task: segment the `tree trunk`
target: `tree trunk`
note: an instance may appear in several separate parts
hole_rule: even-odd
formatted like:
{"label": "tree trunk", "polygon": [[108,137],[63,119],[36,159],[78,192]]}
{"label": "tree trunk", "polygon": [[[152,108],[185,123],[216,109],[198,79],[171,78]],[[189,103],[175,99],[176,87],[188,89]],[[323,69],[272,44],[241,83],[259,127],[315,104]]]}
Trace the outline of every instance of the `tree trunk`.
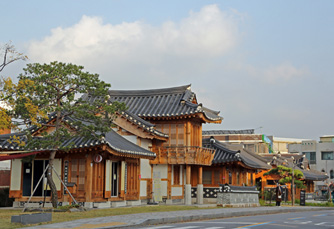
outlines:
{"label": "tree trunk", "polygon": [[53,208],[57,208],[58,204],[58,200],[57,189],[52,177],[52,172],[53,163],[56,153],[56,151],[55,150],[50,153],[49,162],[49,167],[47,173],[47,180],[51,190],[51,200]]}

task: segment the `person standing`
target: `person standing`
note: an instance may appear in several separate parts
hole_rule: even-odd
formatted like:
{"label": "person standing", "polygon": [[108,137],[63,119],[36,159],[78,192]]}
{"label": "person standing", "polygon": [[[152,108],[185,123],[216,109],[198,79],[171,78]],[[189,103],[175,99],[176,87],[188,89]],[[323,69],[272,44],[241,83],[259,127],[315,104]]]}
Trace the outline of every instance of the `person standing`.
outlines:
{"label": "person standing", "polygon": [[280,204],[282,200],[282,188],[279,183],[277,183],[276,192],[276,206],[280,206]]}

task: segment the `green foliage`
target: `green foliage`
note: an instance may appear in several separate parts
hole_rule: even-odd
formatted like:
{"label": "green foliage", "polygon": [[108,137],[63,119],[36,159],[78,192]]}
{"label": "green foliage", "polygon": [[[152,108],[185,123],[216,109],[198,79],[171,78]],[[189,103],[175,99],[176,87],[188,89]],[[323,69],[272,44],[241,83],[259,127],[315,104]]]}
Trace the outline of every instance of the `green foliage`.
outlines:
{"label": "green foliage", "polygon": [[[273,175],[277,175],[281,177],[281,178],[278,182],[281,184],[292,183],[292,168],[287,167],[279,165],[279,166],[276,167],[265,173],[264,172],[264,176]],[[306,187],[300,179],[302,179],[304,176],[302,172],[303,171],[297,170],[296,169],[293,171],[294,173],[294,178],[295,178],[294,182],[298,188],[306,188]]]}
{"label": "green foliage", "polygon": [[[108,90],[110,85],[100,80],[98,74],[91,74],[84,71],[82,66],[78,66],[73,64],[67,64],[59,62],[53,62],[49,64],[28,64],[23,73],[19,77],[19,82],[26,86],[20,91],[23,96],[19,96],[16,102],[15,118],[20,119],[29,120],[31,126],[36,125],[40,128],[43,138],[39,139],[29,137],[27,148],[38,148],[59,149],[63,140],[75,135],[87,137],[95,136],[97,138],[101,137],[101,133],[105,133],[111,130],[111,120],[116,111],[120,111],[125,109],[125,105],[117,102],[112,103],[108,103]],[[36,115],[34,120],[27,115],[33,108],[39,111],[38,115]],[[79,97],[83,94],[88,94],[96,99],[88,101]],[[54,113],[53,122],[46,123],[50,117],[44,115]],[[63,125],[63,121],[69,116],[72,118],[70,123]],[[32,102],[30,107],[25,105],[27,100]],[[55,129],[50,133],[45,131],[51,127]]]}

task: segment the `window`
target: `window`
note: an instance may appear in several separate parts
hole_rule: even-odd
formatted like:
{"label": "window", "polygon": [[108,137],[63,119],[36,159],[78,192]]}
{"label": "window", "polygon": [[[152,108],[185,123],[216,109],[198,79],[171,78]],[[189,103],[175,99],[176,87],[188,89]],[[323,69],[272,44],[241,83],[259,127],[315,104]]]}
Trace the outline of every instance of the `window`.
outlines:
{"label": "window", "polygon": [[231,171],[227,172],[229,173],[229,184],[232,184],[232,175]]}
{"label": "window", "polygon": [[334,179],[334,171],[332,170],[330,170],[330,179]]}
{"label": "window", "polygon": [[174,166],[173,171],[173,184],[176,185],[180,185],[180,166],[178,165],[174,165],[173,168]]}
{"label": "window", "polygon": [[303,152],[303,156],[304,154],[305,156],[309,161],[310,164],[316,164],[316,152]]}
{"label": "window", "polygon": [[203,170],[203,184],[212,185],[219,185],[221,182],[220,174],[220,170],[214,169],[216,170],[210,169],[206,170]]}
{"label": "window", "polygon": [[217,185],[221,183],[220,180],[220,171],[219,170],[215,170],[214,173],[214,184]]}
{"label": "window", "polygon": [[176,146],[184,146],[185,142],[185,137],[184,124],[157,124],[156,127],[156,129],[164,133],[169,135],[169,137],[168,141],[163,143],[163,145],[164,147],[169,146],[175,147]]}
{"label": "window", "polygon": [[237,185],[241,184],[240,183],[240,173],[238,172],[236,173],[237,181]]}
{"label": "window", "polygon": [[212,171],[210,170],[204,170],[203,173],[203,184],[212,184]]}
{"label": "window", "polygon": [[321,152],[321,159],[324,160],[333,160],[333,151],[329,151],[331,152]]}

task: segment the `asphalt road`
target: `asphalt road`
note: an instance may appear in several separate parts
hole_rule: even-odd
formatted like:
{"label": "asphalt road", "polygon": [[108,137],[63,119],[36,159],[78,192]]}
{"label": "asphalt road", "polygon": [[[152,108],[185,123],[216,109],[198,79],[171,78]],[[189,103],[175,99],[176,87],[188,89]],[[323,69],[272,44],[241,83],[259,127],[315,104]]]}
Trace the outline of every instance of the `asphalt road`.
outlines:
{"label": "asphalt road", "polygon": [[279,228],[291,229],[296,228],[310,229],[319,228],[334,228],[334,210],[325,210],[321,211],[300,212],[292,213],[288,213],[265,215],[242,217],[227,218],[215,220],[193,222],[176,224],[160,225],[141,227],[139,228],[162,229],[171,229],[175,228],[186,229],[197,229],[204,228],[209,229],[232,228],[254,228],[261,229],[268,228],[272,229]]}

